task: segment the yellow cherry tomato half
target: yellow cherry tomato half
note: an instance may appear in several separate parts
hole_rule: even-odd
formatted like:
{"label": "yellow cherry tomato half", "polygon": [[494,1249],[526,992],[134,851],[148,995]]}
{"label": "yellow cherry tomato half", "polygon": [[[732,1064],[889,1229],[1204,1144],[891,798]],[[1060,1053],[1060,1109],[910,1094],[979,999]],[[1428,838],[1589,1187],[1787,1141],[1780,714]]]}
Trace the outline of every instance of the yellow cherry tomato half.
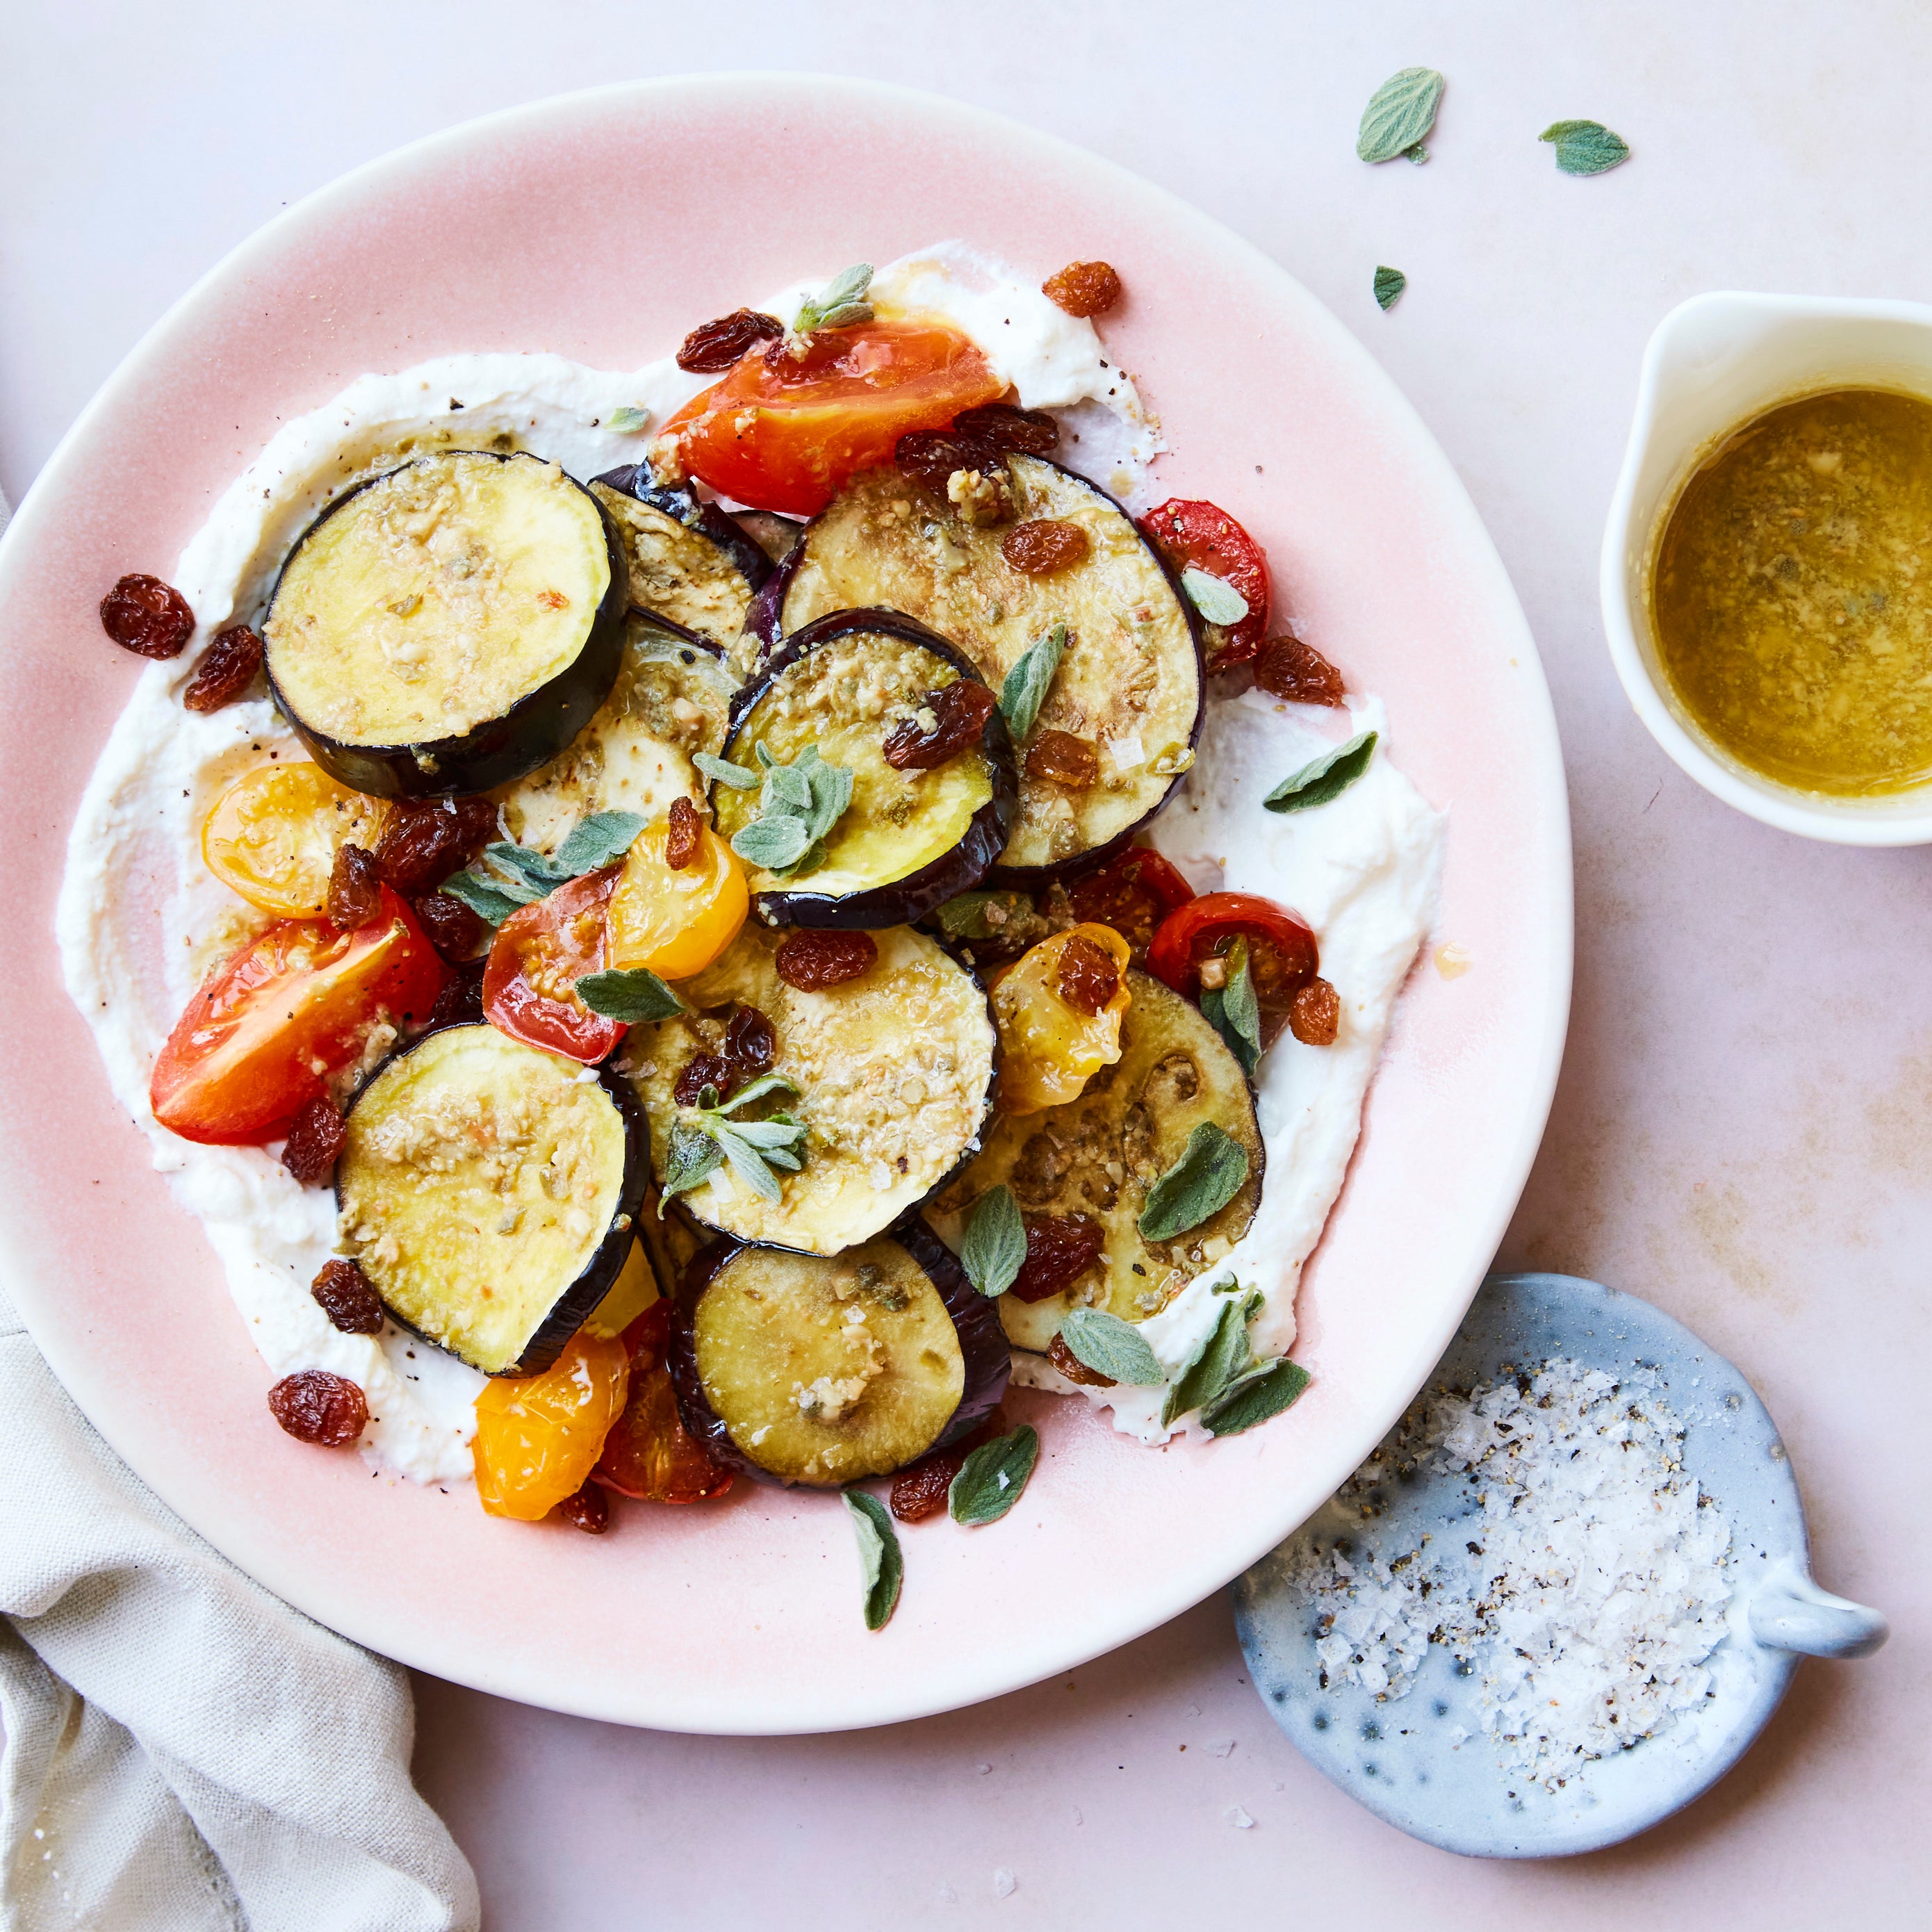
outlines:
{"label": "yellow cherry tomato half", "polygon": [[1131,1000],[1125,976],[1131,955],[1128,942],[1109,926],[1085,922],[1036,944],[992,981],[991,998],[1001,1052],[998,1106],[1013,1116],[1034,1113],[1077,1099],[1095,1072],[1120,1060],[1121,1024]]}
{"label": "yellow cherry tomato half", "polygon": [[538,1520],[586,1482],[602,1451],[604,1437],[626,1406],[629,1376],[628,1352],[621,1340],[578,1332],[549,1370],[535,1377],[492,1378],[476,1400],[476,1431],[471,1445],[478,1495],[485,1513],[526,1521]]}
{"label": "yellow cherry tomato half", "polygon": [[343,788],[312,762],[268,764],[247,774],[219,798],[203,824],[202,843],[205,862],[214,875],[254,907],[281,918],[317,916],[326,910],[330,877],[338,849],[350,842],[373,850],[389,810],[386,802]]}
{"label": "yellow cherry tomato half", "polygon": [[689,978],[714,962],[734,940],[748,915],[750,896],[743,869],[728,844],[706,823],[700,827],[697,851],[687,865],[674,870],[668,862],[668,817],[645,827],[629,848],[608,914],[610,965],[621,970],[646,969],[669,981]]}

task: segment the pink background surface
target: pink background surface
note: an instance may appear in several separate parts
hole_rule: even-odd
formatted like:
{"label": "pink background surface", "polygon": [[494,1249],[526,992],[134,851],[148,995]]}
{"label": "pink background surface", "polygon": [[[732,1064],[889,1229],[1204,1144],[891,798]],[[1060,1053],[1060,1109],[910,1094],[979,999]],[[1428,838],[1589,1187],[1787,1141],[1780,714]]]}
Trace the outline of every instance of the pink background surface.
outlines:
{"label": "pink background surface", "polygon": [[[1467,480],[1524,596],[1556,691],[1569,762],[1579,868],[1578,1000],[1556,1118],[1503,1258],[1590,1274],[1658,1299],[1742,1365],[1779,1417],[1808,1500],[1821,1580],[1892,1613],[1893,1644],[1864,1665],[1805,1667],[1765,1740],[1716,1793],[1635,1846],[1548,1869],[1478,1866],[1416,1846],[1363,1813],[1300,1762],[1254,1701],[1219,1600],[1097,1664],[974,1710],[865,1734],[770,1742],[691,1739],[589,1724],[422,1682],[418,1774],[479,1868],[493,1926],[743,1923],[835,1898],[860,1922],[1072,1924],[1418,1909],[1448,1927],[1619,1926],[1646,1912],[1756,1928],[1921,1922],[1932,1886],[1924,1836],[1928,1524],[1917,1451],[1928,1346],[1925,1173],[1932,1147],[1932,1039],[1922,966],[1932,940],[1926,853],[1850,854],[1802,844],[1727,813],[1671,768],[1624,706],[1598,634],[1594,557],[1646,332],[1667,305],[1700,288],[1734,285],[1932,298],[1932,272],[1914,250],[1932,166],[1915,131],[1932,28],[1906,6],[1617,7],[1574,16],[1502,5],[1458,17],[1394,4],[1358,24],[1326,8],[1199,8],[1171,40],[1055,4],[989,4],[974,17],[890,5],[740,7],[724,46],[706,24],[584,4],[561,26],[482,0],[410,11],[350,4],[276,26],[241,8],[9,16],[0,63],[23,79],[0,136],[8,294],[0,303],[0,482],[16,499],[64,426],[136,337],[210,261],[288,200],[406,137],[515,100],[616,77],[781,58],[944,88],[1072,137],[1177,190],[1258,243],[1333,306],[1402,382]],[[1388,70],[1417,60],[1452,80],[1430,166],[1361,169],[1349,152],[1360,100]],[[1631,139],[1637,160],[1598,182],[1562,181],[1531,137],[1552,117],[1595,114]],[[1367,294],[1376,262],[1402,266],[1412,286],[1387,317]]]}

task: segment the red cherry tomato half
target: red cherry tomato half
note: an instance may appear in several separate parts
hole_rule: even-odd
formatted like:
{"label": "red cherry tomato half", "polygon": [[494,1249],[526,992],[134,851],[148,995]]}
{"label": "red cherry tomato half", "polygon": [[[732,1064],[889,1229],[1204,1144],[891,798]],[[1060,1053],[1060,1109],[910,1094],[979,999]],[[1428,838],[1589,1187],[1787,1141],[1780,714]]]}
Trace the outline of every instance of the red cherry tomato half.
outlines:
{"label": "red cherry tomato half", "polygon": [[424,1020],[449,974],[401,899],[385,886],[377,916],[347,934],[322,919],[278,921],[216,968],[189,1004],[158,1058],[151,1079],[150,1102],[160,1124],[187,1139],[211,1144],[244,1144],[268,1139],[323,1090],[325,1075],[359,1054],[371,1026],[386,1013],[392,1022]]}
{"label": "red cherry tomato half", "polygon": [[682,1426],[669,1374],[659,1361],[640,1359],[633,1371],[626,1406],[606,1436],[593,1478],[603,1486],[632,1498],[662,1503],[687,1504],[722,1496],[733,1487],[733,1473],[718,1466]]}
{"label": "red cherry tomato half", "polygon": [[812,515],[826,506],[848,478],[860,470],[889,462],[902,434],[946,426],[961,410],[999,399],[1007,386],[969,338],[950,328],[929,322],[881,322],[820,332],[796,360],[782,342],[758,346],[671,418],[663,434],[676,442],[686,472],[746,505],[799,515]]}
{"label": "red cherry tomato half", "polygon": [[1144,966],[1154,934],[1170,914],[1195,897],[1194,890],[1179,870],[1158,852],[1136,846],[1102,868],[1080,880],[1070,888],[1071,907],[1077,920],[1108,926],[1127,940],[1133,964]]}
{"label": "red cherry tomato half", "polygon": [[1266,631],[1269,608],[1269,583],[1265,553],[1239,523],[1217,506],[1205,500],[1175,499],[1160,505],[1142,519],[1140,528],[1178,573],[1192,568],[1225,580],[1245,599],[1248,615],[1232,627],[1205,624],[1209,669],[1219,670],[1250,660],[1258,654]]}
{"label": "red cherry tomato half", "polygon": [[622,867],[612,866],[574,880],[512,914],[498,931],[486,962],[482,991],[484,1015],[499,1030],[526,1043],[589,1064],[602,1060],[628,1030],[624,1024],[592,1012],[574,988],[577,980],[604,970],[608,963],[606,910]]}
{"label": "red cherry tomato half", "polygon": [[1270,1046],[1286,1025],[1294,994],[1317,975],[1320,957],[1314,933],[1296,914],[1270,899],[1249,893],[1221,892],[1193,898],[1164,920],[1149,948],[1148,968],[1170,987],[1190,997],[1198,997],[1202,962],[1227,954],[1238,937],[1247,940],[1250,968],[1260,1012],[1262,1046]]}

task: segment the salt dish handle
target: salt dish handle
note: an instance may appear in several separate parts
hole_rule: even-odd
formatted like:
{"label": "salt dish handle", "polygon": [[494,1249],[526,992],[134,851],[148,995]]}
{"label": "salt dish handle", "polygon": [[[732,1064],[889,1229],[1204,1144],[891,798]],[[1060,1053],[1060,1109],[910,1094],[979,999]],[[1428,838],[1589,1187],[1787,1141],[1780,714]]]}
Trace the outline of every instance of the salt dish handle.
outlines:
{"label": "salt dish handle", "polygon": [[1888,1620],[1879,1611],[1826,1592],[1805,1572],[1787,1560],[1769,1573],[1753,1597],[1748,1608],[1748,1626],[1755,1640],[1768,1648],[1834,1659],[1861,1658],[1880,1648],[1889,1635]]}

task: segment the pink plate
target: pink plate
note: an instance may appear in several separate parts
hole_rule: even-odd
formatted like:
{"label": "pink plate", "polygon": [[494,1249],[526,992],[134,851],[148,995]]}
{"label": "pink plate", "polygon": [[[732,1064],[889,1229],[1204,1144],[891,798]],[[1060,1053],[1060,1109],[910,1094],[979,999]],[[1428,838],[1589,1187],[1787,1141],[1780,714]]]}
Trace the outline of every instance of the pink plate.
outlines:
{"label": "pink plate", "polygon": [[[1545,1121],[1566,1024],[1571,945],[1570,854],[1560,752],[1534,643],[1497,556],[1444,457],[1370,357],[1295,281],[1232,236],[1145,183],[1042,135],[948,101],[855,82],[740,76],[623,86],[496,116],[369,166],[287,213],[226,260],[152,332],[86,411],[32,489],[0,548],[4,794],[11,817],[10,995],[0,1011],[0,1219],[9,1286],[53,1368],[111,1444],[173,1508],[245,1570],[328,1625],[412,1665],[496,1694],[603,1718],[695,1732],[772,1733],[873,1724],[962,1706],[1076,1665],[1171,1618],[1254,1562],[1324,1499],[1402,1409],[1456,1327],[1517,1198]],[[94,604],[124,570],[167,571],[218,494],[290,414],[314,407],[356,376],[459,350],[548,349],[609,369],[662,356],[691,325],[806,274],[955,235],[1045,275],[1074,257],[1111,260],[1131,293],[1104,332],[1164,422],[1163,489],[1222,501],[1268,548],[1282,610],[1390,712],[1397,761],[1452,820],[1442,930],[1473,962],[1451,981],[1424,961],[1406,991],[1346,1190],[1301,1292],[1299,1357],[1316,1381],[1286,1418],[1211,1448],[1142,1449],[1069,1402],[1022,1393],[1010,1406],[1042,1426],[1043,1464],[1018,1508],[999,1526],[968,1534],[941,1522],[908,1532],[903,1604],[884,1634],[865,1631],[851,1532],[837,1503],[744,1486],[720,1507],[618,1509],[607,1538],[486,1520],[472,1495],[373,1479],[358,1458],[308,1450],[277,1430],[263,1406],[267,1380],[198,1228],[173,1206],[61,984],[52,930],[56,888],[79,794],[138,668],[104,640]]]}

